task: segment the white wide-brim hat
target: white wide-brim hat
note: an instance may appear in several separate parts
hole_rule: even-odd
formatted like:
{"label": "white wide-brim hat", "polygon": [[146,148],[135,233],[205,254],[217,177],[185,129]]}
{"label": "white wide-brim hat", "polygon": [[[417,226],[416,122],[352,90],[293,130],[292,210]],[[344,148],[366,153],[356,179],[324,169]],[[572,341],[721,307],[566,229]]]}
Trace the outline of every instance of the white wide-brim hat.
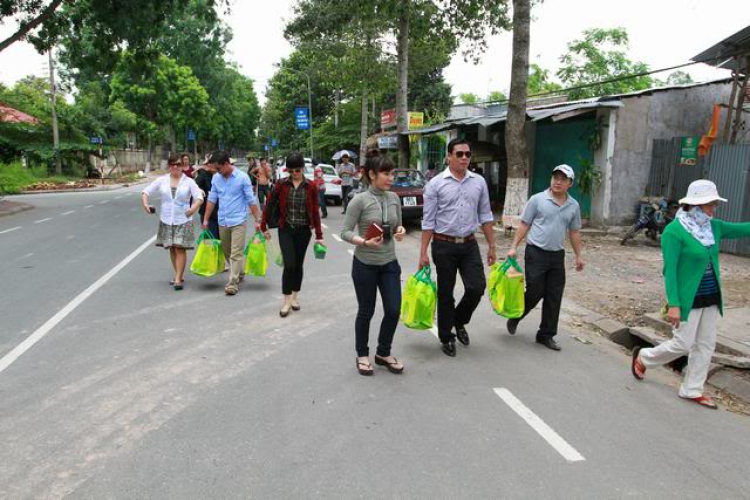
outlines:
{"label": "white wide-brim hat", "polygon": [[728,200],[719,196],[717,188],[715,184],[708,180],[703,179],[701,180],[697,180],[691,183],[688,188],[687,195],[683,198],[679,200],[679,204],[696,205],[702,205],[711,203],[717,201],[727,202]]}

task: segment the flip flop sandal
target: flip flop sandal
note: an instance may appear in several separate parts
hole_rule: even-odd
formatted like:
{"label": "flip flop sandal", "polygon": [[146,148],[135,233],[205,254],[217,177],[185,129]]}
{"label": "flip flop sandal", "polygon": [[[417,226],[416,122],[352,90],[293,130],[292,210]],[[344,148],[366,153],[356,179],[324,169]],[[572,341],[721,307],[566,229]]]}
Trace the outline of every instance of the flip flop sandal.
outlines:
{"label": "flip flop sandal", "polygon": [[184,281],[183,281],[179,283],[176,283],[175,281],[174,286],[173,284],[175,290],[183,290],[184,286]]}
{"label": "flip flop sandal", "polygon": [[644,379],[646,368],[640,360],[639,356],[641,348],[642,347],[638,346],[633,349],[631,367],[631,371],[634,377],[639,381]]}
{"label": "flip flop sandal", "polygon": [[[356,357],[356,364],[359,374],[365,376],[369,376],[373,375],[374,371],[371,364],[368,362],[362,362]],[[360,368],[365,367],[367,368]]]}
{"label": "flip flop sandal", "polygon": [[684,397],[680,396],[682,398],[696,403],[707,408],[717,410],[718,406],[711,398],[703,395],[693,398]]}
{"label": "flip flop sandal", "polygon": [[394,362],[389,362],[383,358],[379,357],[380,356],[375,356],[375,363],[381,366],[385,366],[391,373],[398,374],[402,373],[404,368],[403,366],[397,368],[398,360],[394,357]]}

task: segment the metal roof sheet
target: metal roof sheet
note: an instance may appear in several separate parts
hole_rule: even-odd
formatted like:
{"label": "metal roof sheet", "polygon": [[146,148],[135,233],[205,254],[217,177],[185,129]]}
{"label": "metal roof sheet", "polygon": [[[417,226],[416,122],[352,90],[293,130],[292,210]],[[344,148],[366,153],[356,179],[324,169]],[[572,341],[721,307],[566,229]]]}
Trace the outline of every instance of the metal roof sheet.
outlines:
{"label": "metal roof sheet", "polygon": [[750,54],[750,25],[691,58],[692,61],[701,62],[721,68],[732,69],[737,69],[737,61],[732,57],[740,55],[746,55]]}

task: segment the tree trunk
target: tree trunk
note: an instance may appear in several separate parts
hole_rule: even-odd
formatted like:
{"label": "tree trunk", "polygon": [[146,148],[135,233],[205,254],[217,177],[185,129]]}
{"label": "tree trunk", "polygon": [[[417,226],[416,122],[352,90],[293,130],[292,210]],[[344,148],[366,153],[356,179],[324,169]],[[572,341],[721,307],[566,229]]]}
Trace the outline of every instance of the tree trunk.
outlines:
{"label": "tree trunk", "polygon": [[520,217],[528,198],[529,178],[529,160],[525,132],[527,100],[527,90],[529,66],[530,26],[530,0],[513,0],[513,48],[511,78],[511,83],[505,134],[505,142],[507,154],[507,180],[505,201],[503,215],[503,226],[508,227],[517,227],[520,221]]}
{"label": "tree trunk", "polygon": [[368,131],[368,94],[366,86],[362,91],[361,119],[360,140],[359,165],[363,166],[366,158]]}
{"label": "tree trunk", "polygon": [[402,3],[402,9],[399,20],[399,27],[397,43],[398,73],[398,88],[396,98],[397,129],[398,135],[399,159],[399,168],[408,168],[410,157],[408,131],[408,68],[409,60],[410,0],[404,0]]}

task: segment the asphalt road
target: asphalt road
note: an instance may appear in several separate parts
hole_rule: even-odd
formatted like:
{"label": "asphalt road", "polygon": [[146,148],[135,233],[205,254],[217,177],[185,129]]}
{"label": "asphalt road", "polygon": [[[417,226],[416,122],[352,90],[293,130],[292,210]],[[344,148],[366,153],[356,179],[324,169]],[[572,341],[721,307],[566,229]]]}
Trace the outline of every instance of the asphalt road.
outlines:
{"label": "asphalt road", "polygon": [[[323,262],[308,257],[301,312],[280,319],[280,269],[272,265],[267,279],[248,279],[236,297],[223,296],[223,276],[206,279],[189,275],[185,290],[177,293],[169,287],[170,269],[166,252],[150,246],[89,294],[0,373],[0,498],[534,498],[747,498],[750,420],[732,413],[708,411],[676,398],[676,378],[665,370],[650,371],[646,383],[636,383],[629,374],[628,360],[619,348],[593,336],[589,345],[574,341],[567,330],[558,337],[564,351],[556,354],[532,342],[537,315],[526,319],[512,338],[484,299],[469,329],[473,344],[447,359],[432,333],[398,329],[393,352],[407,365],[404,375],[395,376],[378,367],[373,378],[356,374],[353,327],[356,303],[350,277],[350,246],[331,237],[341,223],[340,209],[330,207],[327,236],[329,255]],[[4,359],[62,309],[154,236],[157,220],[140,211],[137,187],[113,192],[27,196],[36,209],[0,219],[0,360]],[[418,234],[412,233],[398,249],[404,278],[416,269]]]}

